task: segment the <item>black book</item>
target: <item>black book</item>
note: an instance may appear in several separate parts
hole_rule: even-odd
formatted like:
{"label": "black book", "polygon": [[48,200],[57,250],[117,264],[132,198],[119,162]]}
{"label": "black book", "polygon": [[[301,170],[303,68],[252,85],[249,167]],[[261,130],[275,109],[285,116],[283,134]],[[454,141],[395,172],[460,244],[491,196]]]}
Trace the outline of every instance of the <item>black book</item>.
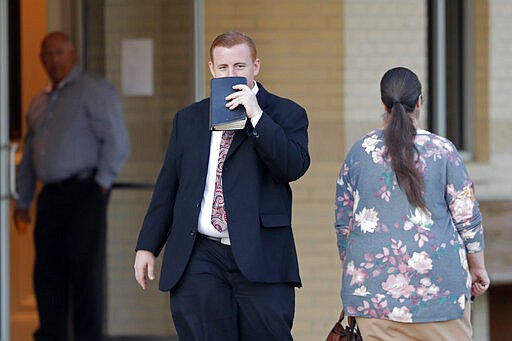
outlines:
{"label": "black book", "polygon": [[247,119],[245,108],[241,105],[232,110],[226,107],[226,97],[236,91],[232,89],[232,86],[239,84],[247,84],[247,81],[245,77],[224,77],[220,78],[211,78],[211,85],[209,126],[210,130],[233,130],[244,129]]}

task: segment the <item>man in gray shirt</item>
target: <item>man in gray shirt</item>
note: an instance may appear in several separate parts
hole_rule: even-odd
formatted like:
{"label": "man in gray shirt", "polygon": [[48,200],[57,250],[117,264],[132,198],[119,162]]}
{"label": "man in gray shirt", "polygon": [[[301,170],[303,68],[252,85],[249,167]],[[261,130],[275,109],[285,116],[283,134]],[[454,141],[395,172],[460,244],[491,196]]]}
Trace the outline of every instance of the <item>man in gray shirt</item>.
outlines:
{"label": "man in gray shirt", "polygon": [[29,213],[38,180],[43,183],[37,202],[37,216],[34,233],[35,253],[34,285],[40,321],[39,329],[34,334],[35,340],[67,340],[69,315],[72,315],[74,340],[101,340],[103,313],[102,301],[105,252],[106,209],[111,185],[128,158],[130,145],[119,96],[110,83],[86,74],[76,65],[77,57],[75,48],[67,35],[61,32],[51,32],[43,39],[41,47],[41,61],[52,83],[34,98],[27,113],[26,133],[22,160],[19,166],[18,189],[20,196],[16,203],[14,218],[17,229],[22,229],[30,219]]}

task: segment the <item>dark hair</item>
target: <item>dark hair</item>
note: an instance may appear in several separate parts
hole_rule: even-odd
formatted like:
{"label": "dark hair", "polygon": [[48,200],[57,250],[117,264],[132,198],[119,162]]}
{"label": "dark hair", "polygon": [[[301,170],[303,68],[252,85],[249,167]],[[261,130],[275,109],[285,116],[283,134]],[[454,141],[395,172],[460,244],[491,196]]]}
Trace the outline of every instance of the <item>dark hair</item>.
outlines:
{"label": "dark hair", "polygon": [[210,53],[210,60],[213,61],[213,51],[215,47],[221,47],[230,48],[236,45],[245,44],[250,48],[252,60],[256,60],[257,56],[256,46],[253,40],[249,36],[244,33],[233,31],[230,32],[226,32],[221,34],[215,38],[211,45],[209,53]]}
{"label": "dark hair", "polygon": [[406,195],[409,202],[416,207],[426,210],[426,207],[422,192],[424,185],[424,179],[416,167],[416,162],[418,156],[414,142],[416,134],[416,129],[411,114],[415,112],[416,105],[421,95],[421,84],[415,73],[408,69],[403,67],[398,67],[388,70],[383,76],[380,83],[381,99],[387,110],[386,123],[384,130],[384,137],[388,155],[391,160],[393,169],[396,175],[399,185]]}

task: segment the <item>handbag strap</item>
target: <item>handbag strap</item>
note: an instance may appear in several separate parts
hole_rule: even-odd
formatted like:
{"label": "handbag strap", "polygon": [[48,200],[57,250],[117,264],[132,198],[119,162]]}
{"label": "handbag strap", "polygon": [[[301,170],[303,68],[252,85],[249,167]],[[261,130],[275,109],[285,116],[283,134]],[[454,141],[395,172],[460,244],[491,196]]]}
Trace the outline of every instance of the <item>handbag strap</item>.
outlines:
{"label": "handbag strap", "polygon": [[347,336],[346,331],[342,324],[342,322],[344,318],[344,312],[342,309],[340,315],[338,322],[337,321],[331,330],[331,334],[334,334],[340,336],[344,338]]}
{"label": "handbag strap", "polygon": [[355,338],[352,340],[362,340],[361,332],[360,331],[358,326],[356,322],[356,318],[352,316],[350,316],[349,315],[348,320],[347,332],[351,334]]}
{"label": "handbag strap", "polygon": [[349,316],[348,319],[348,324],[353,330],[356,325],[356,321],[355,317],[351,316]]}
{"label": "handbag strap", "polygon": [[338,323],[339,322],[343,321],[344,317],[344,310],[342,307],[339,319]]}

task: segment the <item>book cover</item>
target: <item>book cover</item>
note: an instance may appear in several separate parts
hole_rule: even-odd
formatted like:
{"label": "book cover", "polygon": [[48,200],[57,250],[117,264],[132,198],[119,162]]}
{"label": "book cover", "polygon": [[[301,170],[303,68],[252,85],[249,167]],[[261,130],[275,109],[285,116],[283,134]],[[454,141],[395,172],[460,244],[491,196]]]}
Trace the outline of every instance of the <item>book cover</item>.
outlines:
{"label": "book cover", "polygon": [[239,84],[247,84],[247,81],[245,77],[224,77],[220,78],[212,78],[210,86],[211,91],[210,100],[210,130],[234,130],[243,129],[245,126],[247,118],[245,108],[241,105],[232,110],[226,107],[226,97],[236,91],[232,89],[232,86]]}

